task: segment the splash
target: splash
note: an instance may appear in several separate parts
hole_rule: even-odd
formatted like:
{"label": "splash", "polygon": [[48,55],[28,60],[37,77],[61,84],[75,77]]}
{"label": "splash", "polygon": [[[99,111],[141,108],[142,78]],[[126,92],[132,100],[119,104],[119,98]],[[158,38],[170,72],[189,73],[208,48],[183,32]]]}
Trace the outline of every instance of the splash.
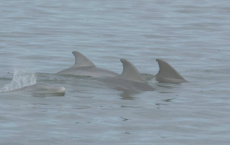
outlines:
{"label": "splash", "polygon": [[12,91],[23,88],[29,86],[36,84],[36,75],[34,74],[32,74],[20,72],[16,70],[15,70],[12,81],[8,84],[4,85],[3,87],[0,91],[2,93],[4,93]]}

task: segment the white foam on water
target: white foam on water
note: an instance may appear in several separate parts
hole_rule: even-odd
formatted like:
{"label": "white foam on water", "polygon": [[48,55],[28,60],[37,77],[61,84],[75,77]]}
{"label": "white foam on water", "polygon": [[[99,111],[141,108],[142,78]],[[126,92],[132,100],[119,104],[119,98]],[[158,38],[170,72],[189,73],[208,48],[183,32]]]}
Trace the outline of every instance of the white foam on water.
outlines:
{"label": "white foam on water", "polygon": [[23,88],[29,86],[36,84],[36,75],[32,73],[26,73],[16,70],[15,69],[12,81],[8,84],[4,85],[2,89],[0,91],[2,93],[10,92],[15,90]]}

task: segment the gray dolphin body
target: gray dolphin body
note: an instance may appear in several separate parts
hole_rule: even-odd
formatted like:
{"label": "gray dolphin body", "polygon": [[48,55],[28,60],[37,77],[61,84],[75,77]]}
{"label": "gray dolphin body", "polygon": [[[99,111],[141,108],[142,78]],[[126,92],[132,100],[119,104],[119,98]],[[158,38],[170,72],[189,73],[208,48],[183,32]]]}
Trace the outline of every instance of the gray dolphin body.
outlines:
{"label": "gray dolphin body", "polygon": [[79,52],[75,51],[72,52],[75,57],[75,64],[71,67],[67,69],[63,70],[57,73],[60,74],[70,75],[83,76],[88,76],[97,78],[104,77],[113,77],[118,75],[117,73],[104,69],[96,67],[91,61]]}
{"label": "gray dolphin body", "polygon": [[134,65],[128,61],[124,59],[120,59],[123,65],[123,70],[122,74],[117,76],[108,78],[104,78],[102,81],[117,88],[122,90],[139,91],[152,91],[155,89],[152,87],[143,79],[138,71]]}
{"label": "gray dolphin body", "polygon": [[27,86],[20,88],[12,90],[7,90],[9,91],[4,90],[0,92],[3,93],[12,92],[16,92],[24,90],[24,91],[32,93],[34,95],[39,95],[43,97],[46,96],[52,95],[59,96],[63,96],[65,93],[65,88],[63,87],[56,87],[45,84],[33,84],[35,85]]}
{"label": "gray dolphin body", "polygon": [[156,59],[157,63],[158,61],[159,67],[160,68],[158,74],[156,74],[156,77],[155,75],[157,81],[161,83],[180,83],[187,82],[172,66],[165,61],[161,59]]}
{"label": "gray dolphin body", "polygon": [[49,85],[43,84],[37,84],[30,86],[29,86],[21,89],[24,89],[28,91],[34,93],[32,94],[43,95],[54,95],[63,96],[65,93],[65,88],[63,87],[54,87]]}

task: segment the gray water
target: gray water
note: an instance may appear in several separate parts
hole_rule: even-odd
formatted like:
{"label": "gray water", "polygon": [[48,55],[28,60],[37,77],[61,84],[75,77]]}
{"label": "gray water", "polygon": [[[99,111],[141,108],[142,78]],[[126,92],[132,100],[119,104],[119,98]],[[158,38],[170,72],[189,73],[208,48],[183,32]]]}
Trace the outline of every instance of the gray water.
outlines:
{"label": "gray water", "polygon": [[[131,144],[142,145],[152,144],[163,145],[230,145],[230,88],[230,9],[230,2],[226,0],[141,0],[99,0],[95,1],[89,0],[8,0],[1,0],[0,5],[0,89],[10,83],[16,72],[21,72],[20,81],[17,85],[31,85],[35,83],[43,83],[55,86],[63,86],[67,89],[65,96],[36,96],[23,90],[14,92],[0,93],[0,145],[79,145],[84,144],[103,145]],[[93,61],[96,66],[114,71],[118,73],[122,73],[122,65],[118,59],[124,58],[133,63],[142,74],[150,74],[142,76],[148,77],[156,74],[159,69],[156,59],[161,58],[168,62],[189,82],[181,84],[167,84],[159,83],[153,78],[147,80],[150,85],[154,87],[156,91],[133,93],[114,89],[94,79],[86,77],[60,76],[53,74],[74,65],[74,58],[71,51],[79,51]]]}

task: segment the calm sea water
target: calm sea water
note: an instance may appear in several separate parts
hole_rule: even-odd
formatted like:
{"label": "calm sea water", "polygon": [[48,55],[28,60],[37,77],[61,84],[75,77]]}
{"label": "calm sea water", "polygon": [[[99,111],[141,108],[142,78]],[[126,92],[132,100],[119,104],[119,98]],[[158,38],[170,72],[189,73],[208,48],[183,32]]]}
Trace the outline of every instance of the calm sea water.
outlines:
{"label": "calm sea water", "polygon": [[[67,89],[65,96],[37,97],[24,91],[4,93],[0,93],[0,145],[61,145],[65,144],[72,145],[88,144],[99,145],[135,144],[140,145],[154,144],[161,145],[230,145],[230,139],[230,61],[230,2],[226,0],[178,0],[174,1],[168,0],[99,0],[95,1],[89,0],[32,0],[3,0],[0,4],[0,88],[11,82],[14,74],[21,74],[19,82],[13,85],[43,83],[55,86],[63,86]],[[74,58],[71,51],[80,51],[98,66],[120,73],[122,72],[122,66],[119,59],[124,58],[133,63],[141,73],[155,75],[159,70],[156,58],[164,59],[180,72],[190,83],[181,84],[161,84],[152,79],[148,79],[148,83],[154,87],[156,91],[135,93],[116,90],[105,85],[94,79],[82,77],[60,76],[53,74],[74,65]]]}

